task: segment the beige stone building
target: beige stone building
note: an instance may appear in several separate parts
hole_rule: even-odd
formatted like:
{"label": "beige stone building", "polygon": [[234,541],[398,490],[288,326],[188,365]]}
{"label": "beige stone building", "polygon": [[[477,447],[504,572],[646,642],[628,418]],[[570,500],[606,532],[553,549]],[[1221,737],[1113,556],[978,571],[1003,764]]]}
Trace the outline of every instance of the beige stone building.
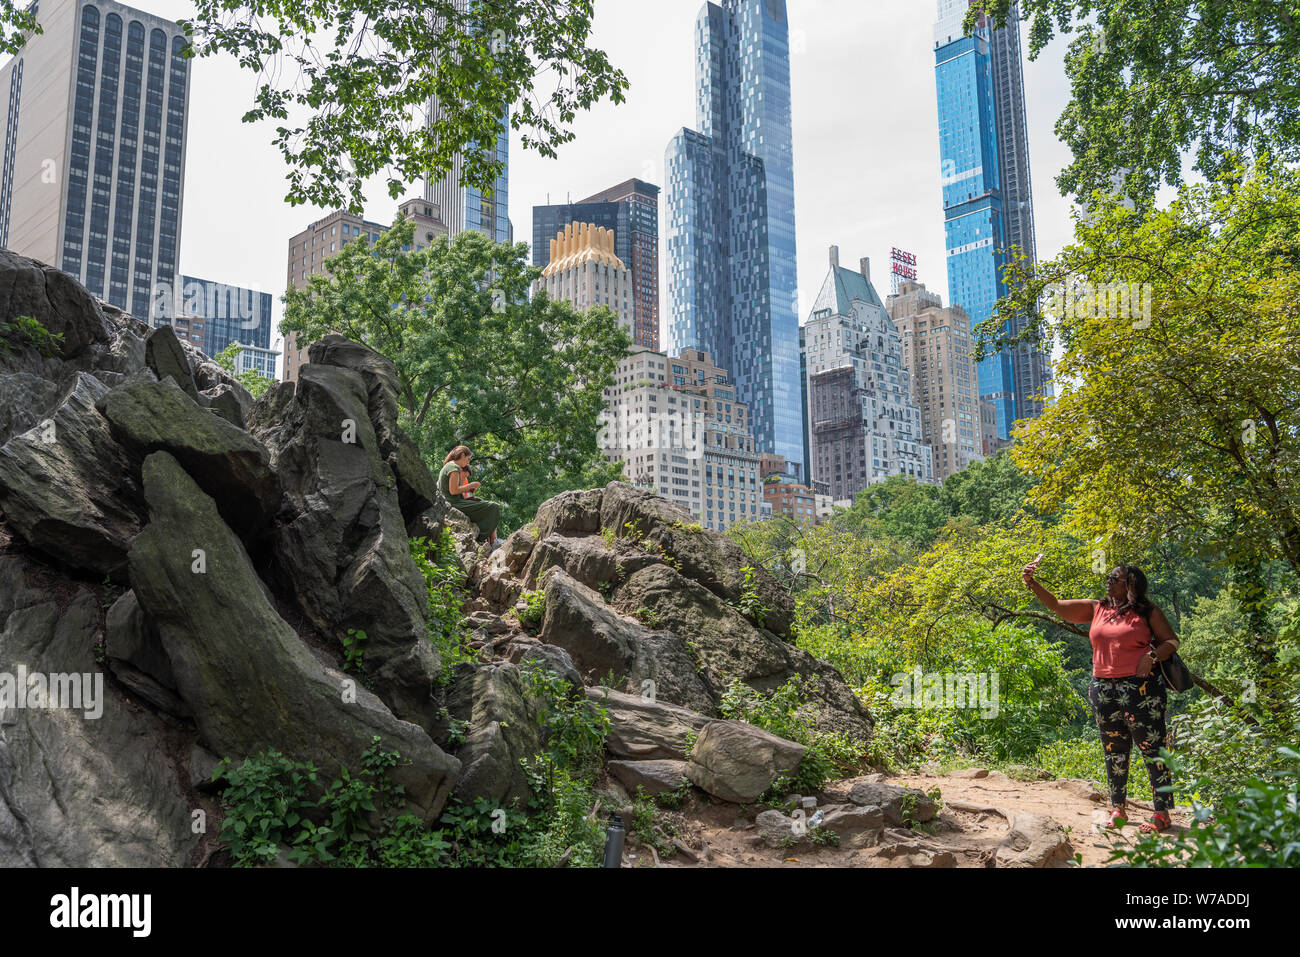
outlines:
{"label": "beige stone building", "polygon": [[620,327],[632,335],[635,322],[635,296],[630,269],[614,253],[614,231],[593,224],[576,222],[567,226],[550,243],[550,260],[535,288],[545,288],[551,300],[565,300],[583,313],[599,305],[607,306],[616,314]]}
{"label": "beige stone building", "polygon": [[716,367],[708,353],[690,350],[677,357],[638,347],[621,362],[615,374],[615,385],[606,390],[602,445],[608,459],[622,461],[627,480],[685,506],[703,527],[722,530],[738,522],[759,520],[763,501],[760,470],[761,456],[756,452],[745,403],[737,401],[727,371]]}
{"label": "beige stone building", "polygon": [[931,446],[935,481],[939,482],[983,457],[984,429],[968,315],[961,307],[943,307],[941,297],[916,281],[901,283],[898,294],[888,298],[887,309],[902,339],[904,364],[909,373],[914,398],[922,413],[922,438]]}
{"label": "beige stone building", "polygon": [[[293,289],[305,287],[312,274],[327,274],[326,261],[339,254],[344,244],[365,237],[372,245],[389,227],[365,219],[348,211],[334,211],[289,240],[287,287]],[[439,236],[446,236],[448,231],[437,205],[419,198],[407,200],[399,208],[399,213],[416,222],[412,248],[417,250],[429,245]],[[300,367],[308,361],[307,343],[298,344],[296,335],[291,333],[284,338],[283,381],[296,381]]]}

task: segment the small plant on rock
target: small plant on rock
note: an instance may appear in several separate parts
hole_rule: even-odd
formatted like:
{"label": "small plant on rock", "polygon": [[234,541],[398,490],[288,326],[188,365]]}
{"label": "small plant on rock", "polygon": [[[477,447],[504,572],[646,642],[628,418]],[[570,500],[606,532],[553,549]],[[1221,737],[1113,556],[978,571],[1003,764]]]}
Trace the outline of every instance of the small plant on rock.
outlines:
{"label": "small plant on rock", "polygon": [[520,623],[527,628],[534,628],[540,626],[545,614],[545,593],[541,590],[524,591],[519,598],[523,605],[518,614]]}

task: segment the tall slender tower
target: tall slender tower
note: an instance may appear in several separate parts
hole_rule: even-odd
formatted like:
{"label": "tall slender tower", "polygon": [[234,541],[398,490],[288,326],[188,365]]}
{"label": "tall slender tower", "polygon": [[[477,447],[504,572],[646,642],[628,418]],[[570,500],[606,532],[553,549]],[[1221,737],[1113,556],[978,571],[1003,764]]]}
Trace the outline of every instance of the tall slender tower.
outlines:
{"label": "tall slender tower", "polygon": [[187,41],[178,24],[109,0],[41,0],[36,14],[44,32],[31,38],[0,72],[0,95],[8,93],[8,110],[3,122],[5,148],[0,184],[0,246],[51,264],[77,277],[94,295],[145,320],[169,321],[176,298],[189,95],[189,62],[183,54]]}
{"label": "tall slender tower", "polygon": [[697,130],[682,129],[670,142],[666,154],[666,226],[668,331],[673,351],[704,350],[733,375],[738,399],[747,402],[759,450],[783,455],[798,475],[806,475],[803,429],[804,392],[800,373],[788,23],[785,0],[725,0],[704,5],[696,22]]}
{"label": "tall slender tower", "polygon": [[[982,20],[969,37],[962,30],[970,0],[939,0],[935,45],[942,178],[950,301],[968,312],[972,328],[993,316],[995,302],[1007,291],[1003,270],[1017,251],[1033,266],[1036,254],[1018,14],[1014,3],[1005,29],[993,30]],[[1049,357],[1038,348],[1023,346],[994,355],[978,364],[979,394],[993,402],[999,436],[1007,439],[1015,420],[1042,414],[1041,397],[1050,391]],[[1022,319],[1014,319],[1008,332],[1019,332]]]}

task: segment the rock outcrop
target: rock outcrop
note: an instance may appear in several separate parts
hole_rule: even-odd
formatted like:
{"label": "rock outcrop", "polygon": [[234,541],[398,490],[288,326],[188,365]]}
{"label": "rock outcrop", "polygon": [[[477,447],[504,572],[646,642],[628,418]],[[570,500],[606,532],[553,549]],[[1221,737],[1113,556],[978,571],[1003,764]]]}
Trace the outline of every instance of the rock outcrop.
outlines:
{"label": "rock outcrop", "polygon": [[[338,335],[314,343],[297,382],[276,384],[256,401],[236,379],[167,327],[155,329],[101,302],[59,270],[0,250],[0,596],[0,866],[185,866],[209,861],[221,823],[215,769],[271,749],[333,775],[375,743],[402,756],[390,771],[410,811],[432,822],[450,799],[524,805],[532,797],[526,764],[545,749],[552,715],[523,670],[541,666],[580,704],[608,714],[607,768],[617,790],[658,794],[694,787],[719,800],[748,804],[797,772],[807,749],[722,714],[723,697],[734,681],[764,693],[799,678],[809,725],[866,739],[874,723],[838,672],[794,645],[792,600],[764,569],[751,569],[737,545],[658,496],[622,483],[556,496],[494,552],[477,542],[475,528],[439,495],[433,474],[399,423],[400,381],[392,362]],[[428,586],[412,552],[412,538],[442,539],[448,531],[465,577],[464,644],[472,659],[447,669],[432,639]],[[892,817],[886,803],[871,810],[836,808],[845,832]],[[531,590],[544,596],[540,621],[521,624],[515,606]],[[64,697],[29,701],[23,675]]]}

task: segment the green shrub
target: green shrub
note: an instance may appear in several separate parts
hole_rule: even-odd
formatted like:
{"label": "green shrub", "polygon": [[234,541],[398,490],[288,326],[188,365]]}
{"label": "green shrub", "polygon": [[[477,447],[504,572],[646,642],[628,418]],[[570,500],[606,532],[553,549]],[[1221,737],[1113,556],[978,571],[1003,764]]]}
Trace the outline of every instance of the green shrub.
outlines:
{"label": "green shrub", "polygon": [[521,599],[526,606],[518,614],[520,623],[526,627],[531,628],[539,626],[545,615],[545,593],[541,589],[522,592]]}
{"label": "green shrub", "polygon": [[[1300,754],[1289,747],[1277,748],[1277,757],[1285,765],[1263,777],[1250,779],[1239,793],[1224,797],[1217,812],[1197,802],[1192,825],[1187,831],[1142,835],[1126,846],[1116,846],[1109,861],[1136,866],[1239,867],[1295,867],[1300,864]],[[1176,775],[1185,769],[1178,756],[1163,750],[1162,755]],[[1210,782],[1195,780],[1192,786],[1202,790],[1210,786]]]}
{"label": "green shrub", "polygon": [[472,651],[466,646],[466,636],[462,625],[465,596],[465,574],[455,550],[455,542],[450,529],[444,526],[436,540],[416,538],[408,540],[411,557],[419,569],[425,585],[426,597],[426,621],[429,640],[439,650],[445,678],[456,664],[473,660]]}

